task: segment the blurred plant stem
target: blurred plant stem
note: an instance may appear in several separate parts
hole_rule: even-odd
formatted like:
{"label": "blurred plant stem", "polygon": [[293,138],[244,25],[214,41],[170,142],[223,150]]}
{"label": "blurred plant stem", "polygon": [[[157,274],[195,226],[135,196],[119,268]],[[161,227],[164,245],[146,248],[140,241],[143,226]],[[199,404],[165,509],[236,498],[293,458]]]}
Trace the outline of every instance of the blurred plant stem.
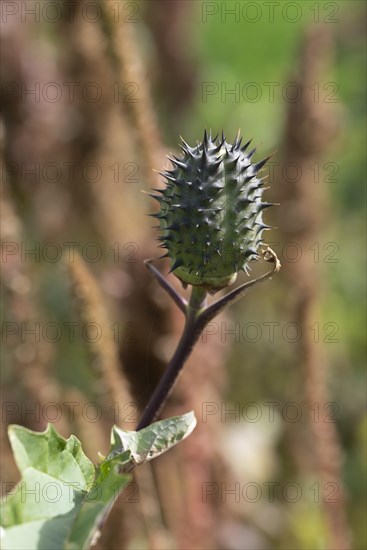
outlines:
{"label": "blurred plant stem", "polygon": [[124,104],[130,116],[131,121],[141,153],[141,158],[143,162],[146,182],[153,188],[160,184],[158,174],[152,171],[155,166],[160,164],[160,158],[164,154],[157,120],[150,94],[150,86],[138,46],[138,42],[133,26],[128,21],[117,25],[113,18],[115,1],[107,0],[101,3],[104,23],[103,27],[109,46],[108,51],[117,77],[122,86],[134,85],[137,90],[133,92],[136,97],[133,101]]}
{"label": "blurred plant stem", "polygon": [[[297,181],[279,177],[282,182],[278,199],[280,203],[277,222],[286,243],[296,242],[302,251],[306,251],[310,244],[318,241],[321,229],[328,217],[327,204],[324,190],[314,182],[309,167],[320,162],[338,132],[338,114],[334,104],[315,101],[311,88],[313,82],[323,82],[329,70],[333,47],[332,35],[326,27],[309,28],[304,38],[300,54],[297,74],[292,74],[292,81],[296,82],[302,92],[300,101],[289,103],[283,149],[283,166],[298,166],[300,176]],[[327,410],[330,401],[327,381],[328,367],[323,348],[311,336],[309,328],[320,315],[318,308],[322,283],[318,267],[303,253],[298,262],[286,262],[283,273],[287,278],[287,288],[293,298],[289,315],[299,326],[303,336],[296,346],[295,359],[303,370],[303,390],[309,413],[309,428],[313,441],[310,457],[323,489],[322,505],[326,527],[326,548],[345,550],[351,549],[350,535],[345,510],[345,499],[342,475],[342,453],[335,422],[315,421],[313,409],[316,403],[320,410]],[[327,498],[330,486],[338,487],[338,499]]]}
{"label": "blurred plant stem", "polygon": [[280,269],[280,263],[274,252],[269,247],[263,252],[263,256],[266,261],[274,263],[273,269],[254,280],[243,284],[219,299],[209,306],[206,305],[208,291],[204,288],[199,286],[192,286],[190,301],[187,303],[166,280],[160,272],[153,267],[149,260],[145,263],[158,280],[161,285],[185,314],[185,325],[181,338],[174,354],[160,382],[156,388],[137,426],[137,430],[144,428],[155,420],[166,402],[173,387],[182,370],[184,365],[194,346],[207,324],[228,305],[241,298],[251,288],[257,286],[268,279]]}
{"label": "blurred plant stem", "polygon": [[118,350],[110,329],[111,321],[105,304],[105,300],[95,279],[88,269],[83,259],[79,254],[75,254],[73,262],[67,261],[65,256],[65,262],[72,286],[79,315],[83,322],[98,325],[101,330],[101,337],[98,341],[89,343],[91,355],[98,360],[99,368],[106,391],[109,397],[109,401],[122,409],[127,404],[132,402],[132,398],[128,382],[123,375],[123,371],[118,354]]}
{"label": "blurred plant stem", "polygon": [[139,430],[147,426],[154,421],[164,405],[178,377],[181,372],[185,362],[201,332],[198,329],[198,319],[200,311],[205,307],[207,292],[200,287],[193,287],[190,300],[187,306],[185,327],[177,348],[159,384],[153,394],[142,416],[137,428]]}

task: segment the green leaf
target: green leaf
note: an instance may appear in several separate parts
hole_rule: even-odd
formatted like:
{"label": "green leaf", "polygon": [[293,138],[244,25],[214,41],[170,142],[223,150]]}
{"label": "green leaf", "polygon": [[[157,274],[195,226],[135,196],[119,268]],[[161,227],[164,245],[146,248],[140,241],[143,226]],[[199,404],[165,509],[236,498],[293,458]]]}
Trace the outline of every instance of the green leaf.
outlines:
{"label": "green leaf", "polygon": [[61,480],[70,481],[71,476],[77,476],[77,482],[83,485],[93,482],[95,473],[93,465],[83,452],[80,441],[73,435],[67,440],[60,436],[50,423],[44,433],[34,432],[23,427],[14,425],[9,427],[9,437],[14,454],[15,461],[20,471],[22,471],[29,467],[31,467],[55,477]]}
{"label": "green leaf", "polygon": [[89,548],[118,495],[131,480],[127,472],[135,466],[158,456],[189,435],[196,425],[196,420],[192,412],[185,415],[157,422],[138,432],[126,432],[114,426],[111,435],[111,449],[105,460],[96,469],[83,452],[79,440],[73,436],[65,441],[50,424],[45,432],[36,433],[20,426],[9,426],[9,436],[16,462],[22,475],[22,479],[10,494],[5,496],[1,505],[1,541],[3,550],[84,550]]}
{"label": "green leaf", "polygon": [[130,452],[126,451],[108,462],[104,461],[99,467],[97,471],[97,478],[93,486],[84,499],[79,513],[74,522],[69,536],[65,542],[65,550],[83,550],[89,548],[93,540],[99,533],[99,528],[103,520],[108,514],[120,492],[129,482],[131,478],[128,474],[123,474],[119,473],[119,469],[130,462],[131,458]]}
{"label": "green leaf", "polygon": [[132,462],[137,465],[153,459],[165,452],[170,448],[186,437],[191,434],[196,425],[195,413],[191,412],[184,415],[170,418],[156,422],[138,432],[130,432],[124,431],[116,426],[113,427],[112,432],[111,450],[106,459],[107,460],[128,449],[131,453]]}
{"label": "green leaf", "polygon": [[22,479],[11,493],[4,498],[1,507],[1,535],[3,550],[50,549],[62,548],[66,536],[87,492],[93,483],[95,475],[94,466],[84,454],[78,439],[72,436],[67,440],[63,439],[50,424],[44,432],[37,433],[20,426],[9,426],[9,437],[16,462],[22,474]]}

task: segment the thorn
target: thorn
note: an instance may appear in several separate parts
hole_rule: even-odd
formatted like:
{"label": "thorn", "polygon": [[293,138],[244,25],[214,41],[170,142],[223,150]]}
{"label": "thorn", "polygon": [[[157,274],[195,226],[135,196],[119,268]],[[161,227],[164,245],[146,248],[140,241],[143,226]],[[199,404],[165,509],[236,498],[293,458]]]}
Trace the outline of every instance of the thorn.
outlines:
{"label": "thorn", "polygon": [[261,210],[274,206],[278,206],[281,204],[279,203],[261,203],[259,206],[259,210]]}
{"label": "thorn", "polygon": [[256,257],[260,256],[259,255],[258,253],[253,247],[249,247],[246,251],[245,253],[245,257],[249,257],[253,255]]}
{"label": "thorn", "polygon": [[173,156],[174,157],[167,157],[170,162],[176,166],[182,169],[183,170],[187,170],[187,166],[185,163]]}
{"label": "thorn", "polygon": [[174,241],[173,236],[169,234],[170,235],[165,236],[161,236],[157,238],[158,241],[165,242],[170,242]]}
{"label": "thorn", "polygon": [[254,147],[251,151],[247,153],[246,158],[249,159],[251,158],[256,151],[256,147]]}
{"label": "thorn", "polygon": [[173,222],[172,224],[165,227],[165,230],[178,231],[180,229],[180,225],[176,222]]}
{"label": "thorn", "polygon": [[209,143],[208,138],[207,130],[205,128],[204,132],[204,136],[203,143],[205,147],[206,148],[207,148]]}
{"label": "thorn", "polygon": [[168,172],[167,171],[165,172],[159,172],[160,175],[170,181],[177,184],[177,179],[172,175]]}
{"label": "thorn", "polygon": [[193,152],[192,152],[185,147],[186,146],[179,145],[180,149],[182,150],[184,154],[190,156],[188,157],[194,158],[194,156]]}
{"label": "thorn", "polygon": [[201,156],[203,168],[205,166],[210,166],[210,165],[208,161],[208,156],[206,147],[203,147],[202,156]]}
{"label": "thorn", "polygon": [[254,225],[260,228],[260,231],[264,230],[268,230],[273,228],[273,227],[263,223],[257,222],[256,221]]}
{"label": "thorn", "polygon": [[269,160],[270,156],[268,156],[261,161],[253,165],[255,172],[258,172],[265,164],[268,160]]}
{"label": "thorn", "polygon": [[192,157],[195,150],[195,146],[194,148],[188,145],[188,144],[180,135],[181,142],[182,140],[183,147],[184,147],[186,152],[191,155]]}
{"label": "thorn", "polygon": [[230,153],[229,146],[229,145],[226,141],[224,144],[224,148],[226,152],[226,155],[229,156],[229,151]]}
{"label": "thorn", "polygon": [[218,155],[218,154],[222,146],[220,143],[219,145],[217,145],[214,149],[213,147],[212,152],[214,155]]}
{"label": "thorn", "polygon": [[245,197],[240,197],[237,201],[237,203],[243,207],[245,207],[249,205],[249,204],[253,204],[255,201],[251,199],[247,196]]}
{"label": "thorn", "polygon": [[147,214],[148,216],[153,217],[159,219],[166,219],[166,214],[164,213],[159,212],[157,213],[153,213]]}
{"label": "thorn", "polygon": [[169,274],[173,272],[176,269],[180,267],[184,264],[184,261],[181,259],[176,259],[176,260],[171,268],[169,272]]}
{"label": "thorn", "polygon": [[219,144],[211,151],[215,154],[219,153],[221,149],[222,148],[225,141],[225,139],[221,139],[219,143]]}
{"label": "thorn", "polygon": [[242,137],[240,135],[240,130],[239,128],[231,150],[232,152],[236,149],[239,149],[241,145],[242,141]]}
{"label": "thorn", "polygon": [[179,135],[180,139],[185,147],[189,149],[191,149],[191,148],[181,135],[180,136]]}
{"label": "thorn", "polygon": [[[236,167],[238,162],[240,158],[240,154],[239,156],[228,162],[227,161],[227,166],[232,170]],[[232,150],[233,152],[233,147]]]}
{"label": "thorn", "polygon": [[244,152],[245,152],[248,147],[252,141],[253,139],[253,138],[249,140],[246,144],[241,147],[241,151]]}
{"label": "thorn", "polygon": [[164,197],[142,190],[143,193],[156,200],[160,203],[165,201],[166,199]]}

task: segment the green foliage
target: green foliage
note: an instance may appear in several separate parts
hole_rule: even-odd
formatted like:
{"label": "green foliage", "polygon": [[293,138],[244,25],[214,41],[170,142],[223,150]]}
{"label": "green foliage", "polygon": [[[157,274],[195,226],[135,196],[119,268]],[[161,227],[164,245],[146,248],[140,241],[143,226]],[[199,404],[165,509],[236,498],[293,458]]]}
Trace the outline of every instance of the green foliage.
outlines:
{"label": "green foliage", "polygon": [[66,440],[59,435],[50,424],[44,432],[38,433],[16,425],[9,426],[9,436],[17,465],[23,477],[9,496],[5,497],[1,505],[1,540],[3,550],[76,550],[87,549],[98,532],[99,525],[108,513],[121,490],[129,483],[130,477],[127,472],[135,466],[157,457],[189,435],[197,424],[193,412],[185,415],[157,422],[138,432],[126,432],[117,427],[112,428],[110,452],[100,465],[95,467],[84,454],[80,442],[73,436]]}

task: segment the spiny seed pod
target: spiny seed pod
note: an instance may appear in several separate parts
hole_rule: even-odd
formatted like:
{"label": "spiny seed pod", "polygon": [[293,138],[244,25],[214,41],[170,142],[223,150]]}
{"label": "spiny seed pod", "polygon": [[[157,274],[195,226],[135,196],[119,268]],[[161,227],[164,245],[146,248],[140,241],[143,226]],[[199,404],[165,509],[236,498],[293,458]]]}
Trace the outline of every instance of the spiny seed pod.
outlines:
{"label": "spiny seed pod", "polygon": [[256,149],[247,151],[250,141],[241,147],[241,139],[239,134],[233,144],[227,143],[224,134],[217,144],[217,137],[213,139],[205,131],[203,142],[192,148],[182,140],[182,158],[168,157],[174,168],[161,174],[167,179],[166,189],[158,191],[160,195],[151,195],[160,202],[160,212],[151,215],[158,219],[163,235],[158,239],[162,242],[161,247],[167,249],[167,256],[171,258],[171,269],[184,285],[189,284],[204,287],[212,293],[234,282],[240,269],[247,271],[249,261],[257,259],[263,230],[269,227],[262,222],[262,211],[272,204],[262,202],[263,185],[258,173],[268,159],[252,164],[251,159]]}

